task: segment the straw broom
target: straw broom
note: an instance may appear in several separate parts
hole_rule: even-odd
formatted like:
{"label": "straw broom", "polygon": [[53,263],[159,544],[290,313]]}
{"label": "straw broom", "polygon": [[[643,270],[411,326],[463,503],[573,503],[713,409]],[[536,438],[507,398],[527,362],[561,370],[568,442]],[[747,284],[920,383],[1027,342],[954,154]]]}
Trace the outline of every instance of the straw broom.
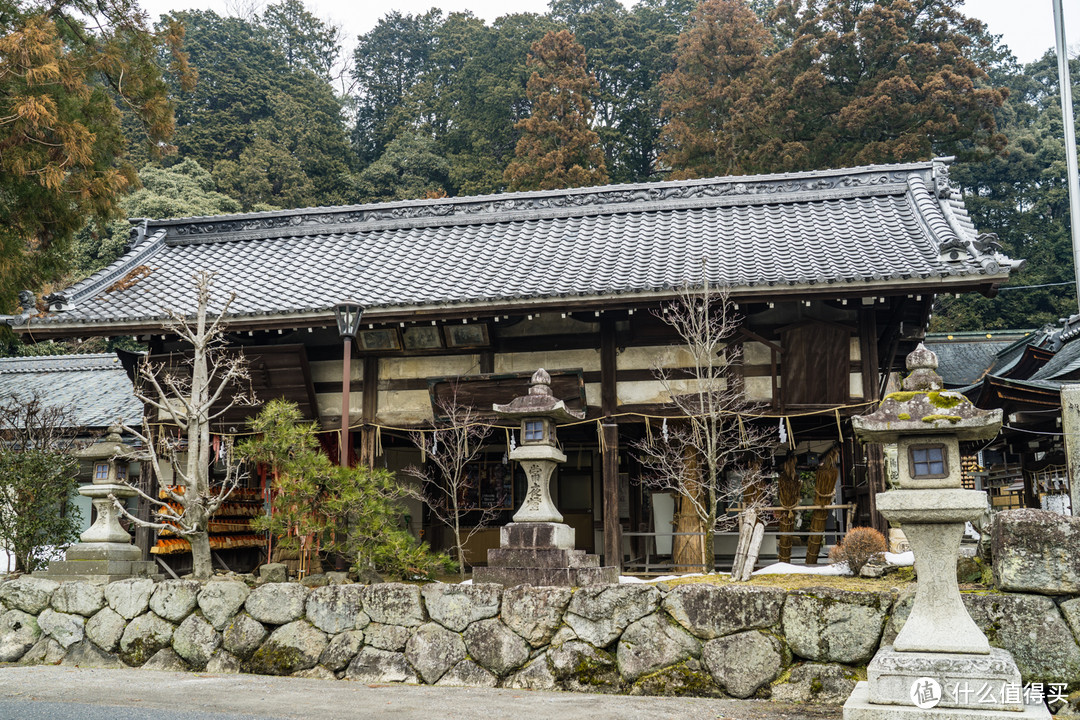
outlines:
{"label": "straw broom", "polygon": [[[834,446],[823,456],[816,472],[815,483],[815,504],[821,506],[830,504],[834,495],[836,482],[839,476],[839,471],[836,465],[839,453],[839,448]],[[812,534],[808,539],[807,545],[806,560],[806,565],[816,565],[822,544],[823,536],[818,534]],[[823,509],[815,509],[812,515],[810,531],[814,533],[822,533],[825,529],[828,511]]]}
{"label": "straw broom", "polygon": [[779,530],[781,534],[778,543],[778,560],[785,563],[789,563],[791,559],[793,536],[783,534],[793,532],[795,521],[795,509],[799,504],[801,493],[801,484],[794,456],[790,454],[783,464],[778,481],[778,502],[784,508],[779,514]]}

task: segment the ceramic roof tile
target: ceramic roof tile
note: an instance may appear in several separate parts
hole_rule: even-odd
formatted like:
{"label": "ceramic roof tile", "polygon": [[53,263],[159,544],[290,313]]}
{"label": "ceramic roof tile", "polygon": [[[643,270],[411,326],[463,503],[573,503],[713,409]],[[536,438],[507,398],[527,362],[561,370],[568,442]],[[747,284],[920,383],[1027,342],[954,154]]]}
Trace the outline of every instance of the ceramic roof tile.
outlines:
{"label": "ceramic roof tile", "polygon": [[[30,319],[30,325],[147,324],[171,310],[192,313],[191,276],[200,269],[216,270],[219,290],[236,292],[233,313],[257,317],[325,312],[346,297],[365,303],[371,310],[517,301],[560,296],[600,297],[614,294],[659,292],[696,280],[704,257],[710,281],[731,286],[734,291],[839,284],[843,285],[911,279],[957,278],[983,284],[1004,282],[1015,263],[996,252],[977,247],[961,203],[950,194],[933,191],[940,164],[923,163],[780,175],[684,181],[539,192],[147,222],[142,236],[122,259],[88,279],[49,298],[54,312]],[[942,256],[946,244],[955,257]]]}
{"label": "ceramic roof tile", "polygon": [[139,423],[142,416],[142,404],[134,397],[131,382],[115,354],[89,354],[8,358],[0,358],[0,396],[16,395],[27,399],[36,393],[46,405],[69,408],[74,426],[85,428],[104,428],[119,420],[130,425]]}

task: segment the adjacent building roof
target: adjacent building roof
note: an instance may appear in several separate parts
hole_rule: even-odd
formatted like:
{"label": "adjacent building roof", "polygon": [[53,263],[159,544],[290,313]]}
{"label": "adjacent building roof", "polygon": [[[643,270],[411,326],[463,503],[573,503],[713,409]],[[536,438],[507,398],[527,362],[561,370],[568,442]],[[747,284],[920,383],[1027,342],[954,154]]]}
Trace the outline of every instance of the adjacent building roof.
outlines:
{"label": "adjacent building roof", "polygon": [[988,372],[1000,372],[1003,364],[1014,362],[1013,354],[1022,354],[1027,343],[1035,339],[1036,330],[997,330],[982,332],[928,333],[924,342],[927,348],[934,352],[938,359],[937,371],[948,388],[964,387],[980,381]]}
{"label": "adjacent building roof", "polygon": [[49,335],[153,330],[170,310],[192,313],[193,273],[205,269],[217,272],[216,289],[237,295],[229,311],[240,325],[326,324],[334,304],[347,299],[363,302],[372,321],[407,320],[423,314],[461,317],[493,308],[655,300],[688,283],[700,282],[703,262],[709,282],[730,286],[735,298],[772,297],[778,292],[807,296],[841,297],[880,293],[993,290],[1019,263],[1001,255],[992,237],[977,234],[942,161],[802,173],[718,178],[207,217],[143,221],[134,232],[131,247],[119,261],[72,287],[47,297],[49,312],[10,317],[12,326]]}
{"label": "adjacent building roof", "polygon": [[69,408],[73,426],[88,429],[105,428],[119,420],[129,425],[137,425],[142,419],[142,404],[135,398],[130,380],[116,355],[112,354],[89,354],[4,358],[0,358],[0,396],[16,396],[27,399],[37,393],[45,405]]}

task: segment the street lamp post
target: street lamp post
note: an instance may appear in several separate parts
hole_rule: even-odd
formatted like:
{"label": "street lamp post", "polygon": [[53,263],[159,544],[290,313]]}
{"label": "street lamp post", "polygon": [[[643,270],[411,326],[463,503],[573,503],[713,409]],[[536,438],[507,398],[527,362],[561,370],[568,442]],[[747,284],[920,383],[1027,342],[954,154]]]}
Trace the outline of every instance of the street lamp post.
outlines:
{"label": "street lamp post", "polygon": [[342,409],[339,454],[341,467],[348,467],[349,461],[349,432],[350,410],[351,376],[351,360],[352,342],[355,338],[358,331],[364,309],[359,303],[348,301],[334,305],[334,310],[339,333],[343,340],[343,371],[342,394]]}

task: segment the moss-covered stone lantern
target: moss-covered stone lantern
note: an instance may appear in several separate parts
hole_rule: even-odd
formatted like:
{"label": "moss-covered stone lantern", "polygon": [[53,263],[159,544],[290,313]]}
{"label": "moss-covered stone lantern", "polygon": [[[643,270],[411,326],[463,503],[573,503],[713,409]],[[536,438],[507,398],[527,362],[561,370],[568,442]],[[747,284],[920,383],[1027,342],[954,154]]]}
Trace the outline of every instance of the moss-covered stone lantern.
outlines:
{"label": "moss-covered stone lantern", "polygon": [[993,647],[965,609],[957,584],[956,564],[965,523],[987,512],[988,500],[985,492],[961,488],[959,442],[993,439],[1001,426],[1001,410],[980,410],[960,393],[944,390],[935,355],[921,344],[907,358],[908,373],[901,390],[886,397],[874,413],[851,419],[856,436],[863,441],[898,444],[899,488],[876,495],[876,507],[886,519],[901,524],[914,552],[918,583],[912,609],[892,645],[883,645],[867,667],[867,681],[859,683],[844,707],[844,720],[919,719],[943,716],[968,719],[1005,718],[1050,718],[1044,706],[1024,705],[1019,692],[1021,677],[1010,652]]}

